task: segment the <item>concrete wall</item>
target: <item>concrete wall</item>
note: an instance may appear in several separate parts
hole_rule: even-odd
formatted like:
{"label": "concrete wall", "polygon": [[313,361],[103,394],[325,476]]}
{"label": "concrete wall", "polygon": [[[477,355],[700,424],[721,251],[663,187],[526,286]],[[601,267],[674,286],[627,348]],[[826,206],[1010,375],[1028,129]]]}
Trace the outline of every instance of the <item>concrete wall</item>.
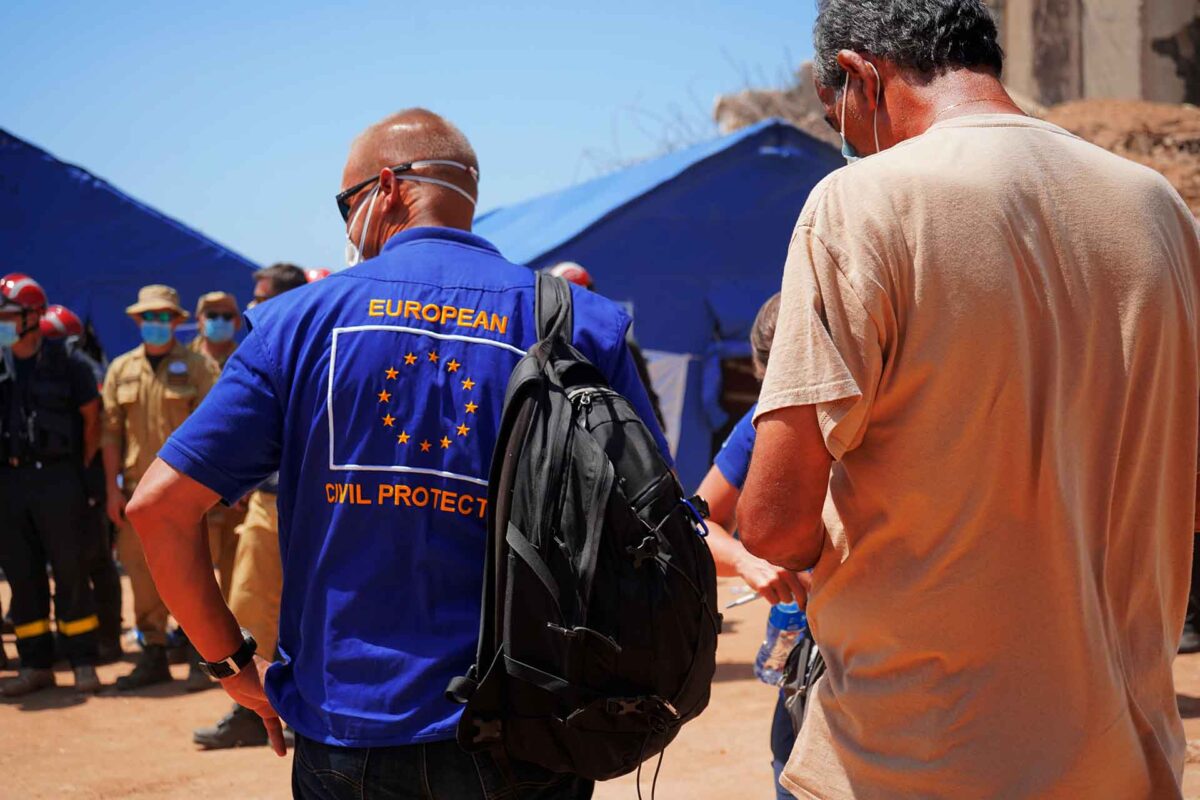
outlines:
{"label": "concrete wall", "polygon": [[1193,104],[1200,104],[1200,0],[1173,2],[1166,0],[1147,0],[1145,14],[1145,24],[1148,45],[1143,51],[1143,90],[1145,99],[1171,102],[1181,98]]}
{"label": "concrete wall", "polygon": [[[1141,58],[1145,40],[1143,18],[1145,2],[1136,0],[1081,0],[1082,40],[1084,50],[1082,92],[1071,99],[1086,98],[1111,98],[1144,99]],[[1152,0],[1152,2],[1176,2],[1176,0]]]}
{"label": "concrete wall", "polygon": [[1200,103],[1200,0],[990,0],[1001,28],[1001,41],[1007,54],[1006,82],[1016,90],[1046,105],[1081,98],[1121,98]]}

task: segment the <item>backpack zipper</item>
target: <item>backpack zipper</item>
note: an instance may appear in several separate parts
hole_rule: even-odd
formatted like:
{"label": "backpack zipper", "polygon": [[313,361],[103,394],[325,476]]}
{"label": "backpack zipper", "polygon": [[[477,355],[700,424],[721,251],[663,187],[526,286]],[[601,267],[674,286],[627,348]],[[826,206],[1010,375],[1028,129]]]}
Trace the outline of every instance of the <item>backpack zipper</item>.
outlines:
{"label": "backpack zipper", "polygon": [[580,407],[590,407],[597,396],[613,396],[620,397],[621,395],[614,390],[608,388],[595,386],[586,386],[573,389],[567,391],[567,398],[574,404],[577,400]]}

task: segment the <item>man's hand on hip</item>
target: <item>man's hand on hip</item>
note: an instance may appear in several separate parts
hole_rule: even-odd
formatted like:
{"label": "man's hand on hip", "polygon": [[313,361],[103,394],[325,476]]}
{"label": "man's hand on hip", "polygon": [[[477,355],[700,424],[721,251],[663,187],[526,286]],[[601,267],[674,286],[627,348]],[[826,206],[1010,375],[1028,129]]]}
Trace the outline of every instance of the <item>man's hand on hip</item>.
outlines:
{"label": "man's hand on hip", "polygon": [[286,756],[287,750],[283,735],[282,721],[271,705],[263,688],[266,672],[272,663],[255,654],[253,663],[233,677],[222,680],[221,685],[235,702],[259,715],[267,732],[272,750],[280,757]]}

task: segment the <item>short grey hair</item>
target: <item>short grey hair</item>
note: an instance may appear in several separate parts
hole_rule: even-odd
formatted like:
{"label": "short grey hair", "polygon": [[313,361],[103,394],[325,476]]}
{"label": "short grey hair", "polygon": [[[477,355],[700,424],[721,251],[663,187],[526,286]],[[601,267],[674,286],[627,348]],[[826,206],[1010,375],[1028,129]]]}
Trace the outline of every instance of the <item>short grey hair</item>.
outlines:
{"label": "short grey hair", "polygon": [[818,15],[814,29],[814,70],[817,81],[827,88],[840,88],[846,74],[836,61],[838,52],[845,49],[878,57],[927,78],[955,69],[983,68],[1001,77],[1004,57],[994,19],[982,0],[818,0]]}

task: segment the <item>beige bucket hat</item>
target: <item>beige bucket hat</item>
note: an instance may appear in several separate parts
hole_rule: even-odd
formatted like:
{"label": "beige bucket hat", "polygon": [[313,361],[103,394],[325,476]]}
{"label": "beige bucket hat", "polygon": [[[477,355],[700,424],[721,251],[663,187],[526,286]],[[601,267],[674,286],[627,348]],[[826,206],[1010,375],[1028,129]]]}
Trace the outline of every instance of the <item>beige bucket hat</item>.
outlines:
{"label": "beige bucket hat", "polygon": [[205,294],[199,299],[195,314],[197,318],[208,309],[230,311],[240,318],[240,312],[235,295],[222,291],[214,291]]}

